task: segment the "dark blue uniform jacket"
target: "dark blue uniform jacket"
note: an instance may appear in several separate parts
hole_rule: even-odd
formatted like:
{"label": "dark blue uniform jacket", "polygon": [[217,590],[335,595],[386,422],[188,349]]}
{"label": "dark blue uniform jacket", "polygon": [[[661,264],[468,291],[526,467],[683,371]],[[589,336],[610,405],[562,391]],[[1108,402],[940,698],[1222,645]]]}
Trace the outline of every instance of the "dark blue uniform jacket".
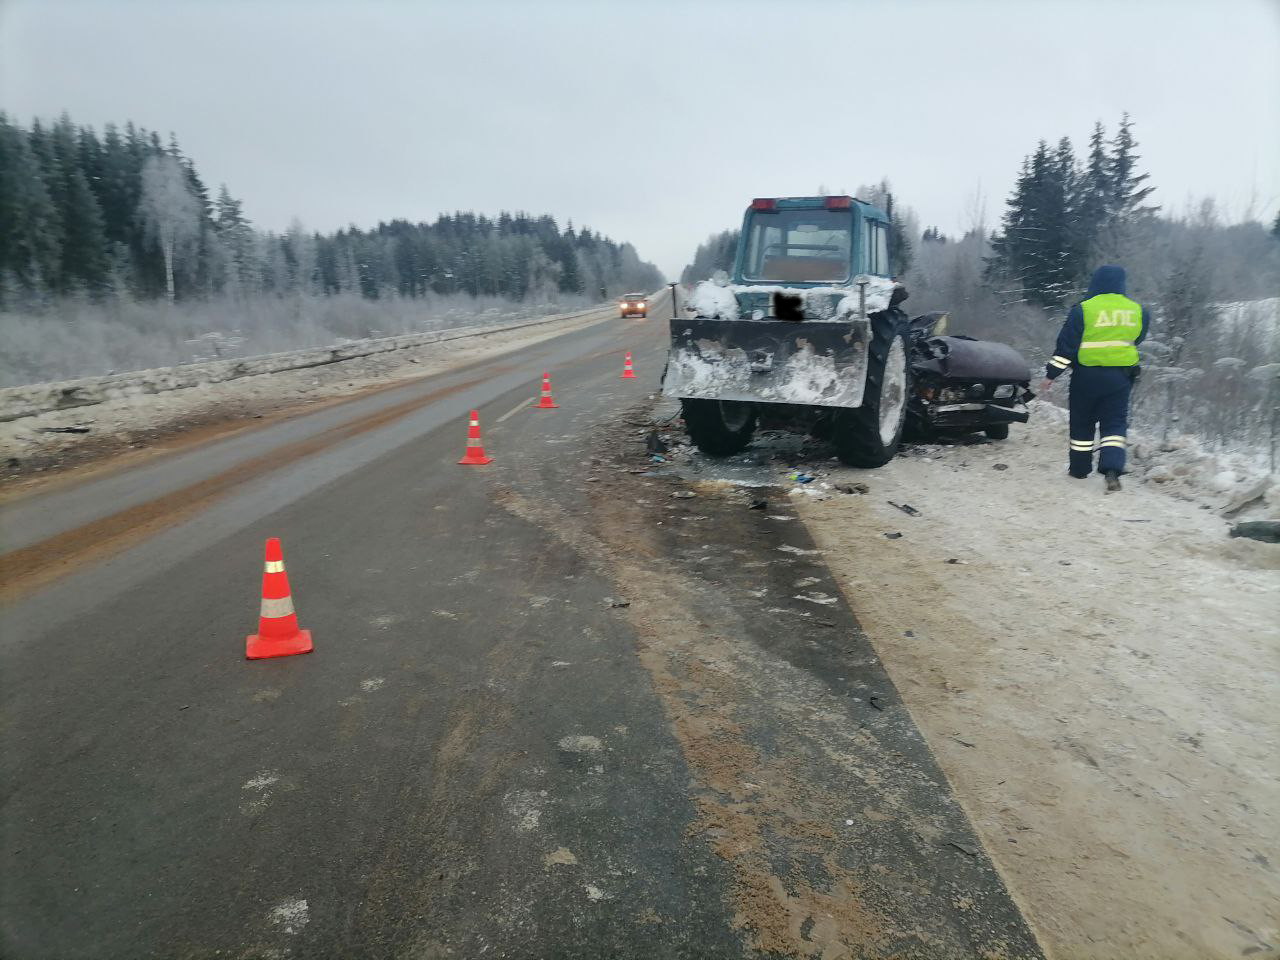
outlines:
{"label": "dark blue uniform jacket", "polygon": [[[1077,360],[1079,348],[1083,335],[1083,311],[1080,303],[1076,303],[1071,309],[1058,335],[1055,354],[1071,362],[1072,369],[1081,370]],[[1101,294],[1126,294],[1126,274],[1121,266],[1105,265],[1096,269],[1091,279],[1085,300]],[[1147,335],[1149,327],[1149,310],[1139,303],[1141,310],[1141,330],[1135,342],[1140,343]],[[1046,368],[1046,375],[1051,381],[1065,371],[1049,363]],[[1125,375],[1130,376],[1130,369],[1125,367]],[[1084,368],[1102,370],[1107,368]]]}

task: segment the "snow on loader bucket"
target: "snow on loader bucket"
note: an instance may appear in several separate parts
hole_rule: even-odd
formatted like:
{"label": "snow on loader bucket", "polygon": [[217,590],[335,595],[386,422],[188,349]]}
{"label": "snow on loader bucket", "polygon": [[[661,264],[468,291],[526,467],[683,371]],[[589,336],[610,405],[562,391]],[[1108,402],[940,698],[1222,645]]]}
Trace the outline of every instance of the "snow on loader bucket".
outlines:
{"label": "snow on loader bucket", "polygon": [[665,394],[682,398],[854,408],[861,406],[866,378],[868,322],[860,320],[835,321],[725,320],[701,317],[671,320],[672,344],[663,388]]}

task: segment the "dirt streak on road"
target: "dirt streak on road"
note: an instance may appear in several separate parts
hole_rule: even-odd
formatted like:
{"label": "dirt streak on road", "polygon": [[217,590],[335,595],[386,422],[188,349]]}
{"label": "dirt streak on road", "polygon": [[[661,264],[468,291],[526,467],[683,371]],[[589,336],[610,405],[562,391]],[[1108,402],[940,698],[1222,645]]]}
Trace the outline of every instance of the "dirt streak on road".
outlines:
{"label": "dirt streak on road", "polygon": [[408,399],[357,421],[342,424],[320,434],[272,450],[205,479],[152,500],[115,513],[31,545],[0,556],[0,601],[5,603],[68,574],[87,563],[116,552],[172,526],[249,481],[330,448],[359,435],[394,422],[427,405],[515,369],[513,365],[492,365],[485,367],[485,374]]}
{"label": "dirt streak on road", "polygon": [[[695,499],[671,503],[670,490],[685,486],[675,477],[648,479],[629,475],[623,457],[592,458],[593,480],[579,509],[507,488],[496,491],[496,502],[575,550],[624,592],[629,623],[637,634],[637,650],[689,769],[697,815],[687,842],[707,846],[732,868],[733,882],[726,908],[752,950],[772,956],[822,958],[913,956],[1039,958],[1042,953],[985,855],[874,654],[843,605],[822,606],[819,616],[795,601],[796,581],[837,589],[799,524],[746,511],[736,496],[705,488]],[[629,441],[615,432],[592,443],[597,451],[627,450]],[[623,418],[640,427],[647,409]],[[783,552],[778,545],[798,543],[799,554]],[[643,457],[642,429],[633,447]]]}

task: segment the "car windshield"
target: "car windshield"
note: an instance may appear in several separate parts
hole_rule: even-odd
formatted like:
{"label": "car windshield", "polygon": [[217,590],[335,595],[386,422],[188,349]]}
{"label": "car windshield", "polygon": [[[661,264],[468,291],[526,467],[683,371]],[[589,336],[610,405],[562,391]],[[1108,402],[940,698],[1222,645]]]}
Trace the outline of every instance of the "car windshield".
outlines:
{"label": "car windshield", "polygon": [[821,209],[805,209],[753,214],[751,221],[748,245],[742,271],[744,279],[777,282],[843,282],[849,279],[853,217],[852,212]]}
{"label": "car windshield", "polygon": [[645,294],[633,293],[624,296],[623,300],[645,300]]}

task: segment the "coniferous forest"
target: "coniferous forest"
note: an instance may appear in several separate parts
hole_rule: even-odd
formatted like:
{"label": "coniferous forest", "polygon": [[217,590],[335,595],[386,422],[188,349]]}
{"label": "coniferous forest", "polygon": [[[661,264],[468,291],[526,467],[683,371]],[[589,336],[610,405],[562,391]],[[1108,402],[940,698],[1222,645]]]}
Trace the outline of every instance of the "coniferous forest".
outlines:
{"label": "coniferous forest", "polygon": [[[118,368],[200,359],[211,343],[218,353],[311,346],[330,339],[403,332],[489,310],[547,312],[557,306],[589,303],[661,285],[661,274],[629,245],[544,215],[505,211],[493,217],[468,211],[442,215],[431,224],[393,219],[364,230],[354,225],[328,234],[308,231],[297,220],[283,233],[260,230],[225,184],[212,191],[176,141],[128,123],[99,132],[63,116],[50,123],[35,119],[27,127],[0,113],[0,317],[8,344],[0,384],[96,373]],[[204,330],[233,303],[244,322],[224,322],[225,329]]]}

